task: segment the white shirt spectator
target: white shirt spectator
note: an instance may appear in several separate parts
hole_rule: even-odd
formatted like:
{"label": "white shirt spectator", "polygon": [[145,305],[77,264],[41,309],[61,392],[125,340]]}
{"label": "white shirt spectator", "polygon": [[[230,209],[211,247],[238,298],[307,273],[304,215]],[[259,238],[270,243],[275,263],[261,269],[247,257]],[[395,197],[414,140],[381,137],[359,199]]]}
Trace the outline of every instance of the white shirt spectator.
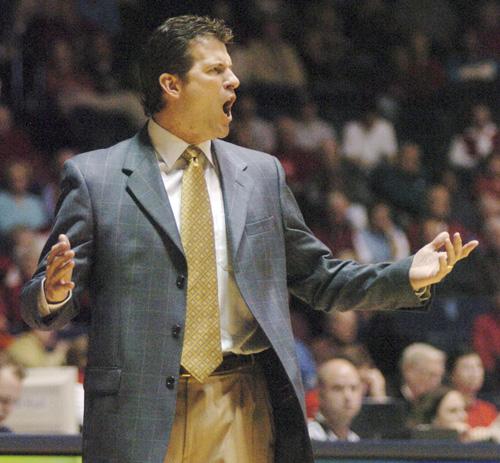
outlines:
{"label": "white shirt spectator", "polygon": [[355,162],[359,165],[369,170],[385,158],[392,159],[396,155],[397,149],[397,141],[395,131],[393,125],[388,121],[382,118],[377,118],[371,127],[367,127],[358,121],[352,121],[347,123],[344,128],[342,152],[345,156]]}

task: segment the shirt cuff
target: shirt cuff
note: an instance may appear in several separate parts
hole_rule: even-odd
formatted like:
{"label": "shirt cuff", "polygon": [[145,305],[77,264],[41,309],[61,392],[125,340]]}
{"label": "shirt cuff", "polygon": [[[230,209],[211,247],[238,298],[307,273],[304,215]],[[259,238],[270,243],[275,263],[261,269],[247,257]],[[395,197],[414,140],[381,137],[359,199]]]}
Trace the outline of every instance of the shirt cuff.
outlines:
{"label": "shirt cuff", "polygon": [[425,302],[429,300],[431,296],[431,286],[427,286],[425,287],[424,287],[414,291],[415,296],[422,302]]}
{"label": "shirt cuff", "polygon": [[40,290],[38,301],[39,314],[43,317],[47,316],[56,311],[66,304],[70,300],[72,296],[72,291],[70,290],[68,295],[64,301],[54,304],[48,303],[44,292],[44,284],[46,279],[44,278],[41,285]]}

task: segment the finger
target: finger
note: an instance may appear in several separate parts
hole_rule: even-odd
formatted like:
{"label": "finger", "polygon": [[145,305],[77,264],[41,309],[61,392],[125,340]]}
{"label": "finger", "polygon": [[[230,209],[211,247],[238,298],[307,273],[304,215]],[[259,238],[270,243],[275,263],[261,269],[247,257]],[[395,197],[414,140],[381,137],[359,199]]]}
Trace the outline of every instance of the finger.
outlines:
{"label": "finger", "polygon": [[445,243],[448,238],[449,241],[449,233],[445,231],[437,235],[431,243],[432,247],[436,250],[440,249]]}
{"label": "finger", "polygon": [[454,234],[453,239],[453,245],[455,253],[456,259],[457,260],[459,260],[462,254],[463,245],[462,240],[460,233],[458,233],[458,232]]}
{"label": "finger", "polygon": [[64,234],[60,234],[58,237],[59,242],[67,244],[68,248],[72,247],[71,246],[68,236]]}
{"label": "finger", "polygon": [[75,265],[74,261],[70,261],[65,264],[65,265],[61,267],[56,271],[51,274],[50,278],[50,280],[48,276],[49,283],[56,282],[59,280],[63,279],[67,281],[70,281],[72,276],[72,271]]}
{"label": "finger", "polygon": [[63,265],[65,265],[68,261],[72,260],[75,254],[74,251],[66,251],[64,254],[54,257],[50,263],[48,264],[47,271],[48,274],[55,271]]}
{"label": "finger", "polygon": [[457,259],[455,253],[454,247],[449,238],[445,240],[445,245],[447,256],[447,265],[449,266],[453,266],[456,262]]}
{"label": "finger", "polygon": [[473,240],[464,245],[462,249],[462,254],[461,258],[465,258],[469,256],[469,255],[479,244],[480,243],[476,240]]}
{"label": "finger", "polygon": [[51,247],[51,249],[47,258],[47,263],[49,264],[53,261],[55,257],[61,255],[70,250],[69,245],[65,242],[59,242],[57,243]]}
{"label": "finger", "polygon": [[439,269],[438,274],[442,276],[447,274],[449,270],[448,268],[447,261],[447,254],[443,252],[442,252],[440,253],[439,254]]}

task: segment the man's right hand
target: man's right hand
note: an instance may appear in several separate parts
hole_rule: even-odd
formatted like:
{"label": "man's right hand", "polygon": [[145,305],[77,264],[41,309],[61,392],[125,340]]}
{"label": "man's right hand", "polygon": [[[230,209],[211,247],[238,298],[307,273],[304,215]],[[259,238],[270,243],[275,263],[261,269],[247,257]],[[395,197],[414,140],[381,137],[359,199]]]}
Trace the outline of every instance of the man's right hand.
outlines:
{"label": "man's right hand", "polygon": [[52,247],[48,255],[47,262],[46,278],[44,284],[44,292],[46,299],[49,304],[56,304],[65,300],[68,296],[69,292],[73,289],[75,285],[72,281],[72,273],[75,263],[73,259],[75,254],[71,248],[69,240],[66,235],[62,234],[58,236],[58,242]]}

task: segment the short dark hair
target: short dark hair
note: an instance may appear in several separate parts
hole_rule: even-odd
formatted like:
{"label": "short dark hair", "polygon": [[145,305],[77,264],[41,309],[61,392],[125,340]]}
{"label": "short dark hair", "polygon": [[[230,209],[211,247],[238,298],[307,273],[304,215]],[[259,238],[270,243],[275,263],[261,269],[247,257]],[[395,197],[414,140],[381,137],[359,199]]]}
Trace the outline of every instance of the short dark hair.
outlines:
{"label": "short dark hair", "polygon": [[139,71],[142,94],[142,102],[146,115],[150,116],[161,110],[165,103],[162,97],[162,91],[158,81],[159,76],[165,72],[177,75],[183,80],[192,65],[192,58],[189,51],[190,42],[194,39],[205,36],[212,36],[225,44],[230,43],[233,37],[233,33],[223,20],[204,16],[184,15],[169,18],[153,32],[143,50]]}

